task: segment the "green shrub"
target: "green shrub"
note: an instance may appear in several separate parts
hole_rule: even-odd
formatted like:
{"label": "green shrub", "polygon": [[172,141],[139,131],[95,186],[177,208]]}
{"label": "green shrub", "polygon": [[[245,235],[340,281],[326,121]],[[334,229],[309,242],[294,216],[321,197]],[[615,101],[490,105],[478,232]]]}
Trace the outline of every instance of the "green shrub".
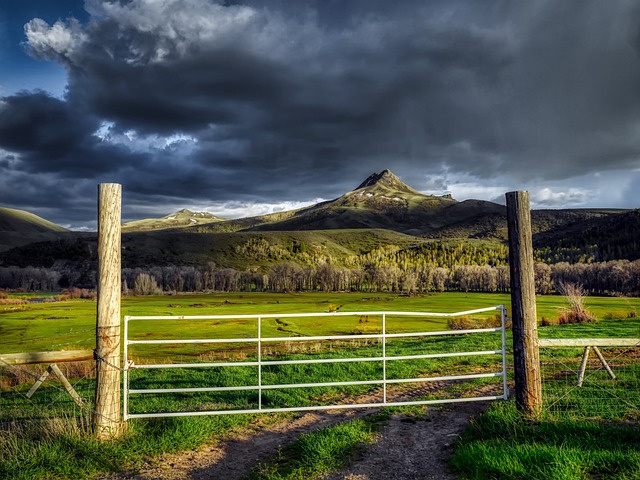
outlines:
{"label": "green shrub", "polygon": [[618,310],[619,311],[609,311],[607,312],[603,315],[603,319],[608,320],[621,320],[626,318],[630,318],[626,312]]}
{"label": "green shrub", "polygon": [[[447,322],[448,328],[451,330],[465,330],[472,329],[495,328],[501,326],[501,317],[499,313],[493,317],[472,317],[468,315],[465,315],[457,317],[451,317]],[[510,321],[507,321],[507,328],[510,328]]]}

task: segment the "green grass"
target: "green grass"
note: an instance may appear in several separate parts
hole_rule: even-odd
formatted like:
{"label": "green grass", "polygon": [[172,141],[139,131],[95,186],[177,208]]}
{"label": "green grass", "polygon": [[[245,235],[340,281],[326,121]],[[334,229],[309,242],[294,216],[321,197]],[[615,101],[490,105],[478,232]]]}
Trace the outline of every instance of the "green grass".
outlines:
{"label": "green grass", "polygon": [[636,338],[640,338],[640,319],[636,318],[627,318],[625,319],[602,320],[594,323],[574,324],[566,324],[558,326],[539,326],[539,338],[590,338],[605,337]]}
{"label": "green grass", "polygon": [[[530,421],[520,416],[512,402],[501,402],[493,404],[489,411],[476,419],[457,445],[452,463],[463,479],[519,479],[580,480],[589,478],[618,479],[623,480],[640,479],[640,429],[637,424],[640,417],[640,365],[637,360],[637,349],[600,348],[616,375],[615,381],[608,376],[592,353],[583,387],[576,387],[577,373],[583,352],[583,348],[545,348],[540,351],[543,381],[544,415],[541,421]],[[640,321],[636,318],[601,320],[597,323],[539,327],[540,336],[550,338],[613,337],[640,337]],[[601,302],[606,307],[608,302]]]}
{"label": "green grass", "polygon": [[[440,294],[421,295],[406,297],[392,294],[370,293],[316,293],[294,294],[242,293],[189,294],[173,296],[123,297],[122,315],[197,315],[316,312],[328,311],[331,305],[342,311],[391,310],[414,310],[452,312],[472,308],[478,308],[511,303],[507,294],[481,294],[449,292]],[[0,352],[7,353],[86,348],[94,348],[95,316],[96,306],[94,301],[77,299],[59,303],[19,305],[0,305]],[[600,319],[613,312],[627,312],[634,308],[640,309],[640,298],[588,297],[585,305]],[[353,319],[334,318],[330,322],[309,322],[295,326],[297,333],[304,334],[311,332],[321,335],[329,328],[355,331],[363,325],[353,325]],[[561,307],[565,306],[564,298],[557,296],[538,296],[538,318],[556,318]],[[426,325],[391,318],[388,323],[389,331],[409,331]],[[238,324],[216,325],[216,330],[221,336],[238,332]],[[446,320],[441,319],[426,327],[432,330],[446,329]],[[209,335],[211,326],[203,323],[201,334]],[[161,324],[153,327],[160,334],[164,334]],[[547,335],[544,326],[541,330],[541,336]],[[365,325],[375,330],[377,324]],[[170,332],[175,326],[166,327]],[[253,327],[247,326],[248,332]]]}
{"label": "green grass", "polygon": [[310,480],[320,478],[325,474],[337,470],[342,467],[357,448],[366,443],[372,443],[375,439],[378,425],[377,418],[354,419],[344,423],[324,428],[318,431],[302,435],[297,441],[287,447],[271,462],[256,467],[249,476],[249,480]]}
{"label": "green grass", "polygon": [[[9,454],[0,461],[0,478],[89,478],[103,472],[137,467],[147,457],[163,452],[190,448],[233,426],[246,426],[256,418],[242,415],[131,421],[128,434],[101,451],[99,443],[84,437],[85,430],[69,429],[51,432],[39,438],[35,432],[40,429],[51,431],[46,420],[32,431],[19,429],[8,436],[4,446]],[[232,295],[161,297],[125,299],[125,313],[198,313],[211,310],[215,313],[254,313],[260,311],[283,312],[327,311],[330,304],[349,310],[394,310],[417,307],[430,299],[356,295],[256,295]],[[216,385],[255,385],[257,370],[251,367],[235,367],[231,369],[135,370],[131,372],[131,386],[137,388]],[[322,382],[381,378],[381,362],[362,362],[331,365],[289,365],[265,367],[263,377],[265,383]],[[1,413],[16,418],[31,418],[47,414],[59,416],[65,413],[80,419],[81,414],[54,380],[48,380],[29,401],[24,396],[30,384],[13,387],[0,398]],[[183,410],[198,408],[255,408],[256,391],[207,394],[140,395],[131,398],[131,411],[136,412]],[[47,349],[46,336],[55,337],[58,328],[61,334],[52,341],[59,343],[66,333],[76,343],[74,328],[82,329],[83,316],[68,309],[69,305],[79,305],[85,312],[96,305],[88,301],[76,301],[63,304],[51,304],[52,310],[36,309],[26,312],[15,312],[19,318],[12,325],[26,327],[20,334],[27,337],[38,327],[44,347],[33,342],[32,350]],[[352,388],[322,387],[265,391],[262,402],[266,406],[304,406],[314,403],[332,403],[348,395],[356,395],[376,387],[357,386]],[[311,344],[306,350],[288,351],[285,345],[264,353],[265,357],[298,359],[323,357],[380,355],[381,344],[377,342],[342,342],[316,351]],[[267,325],[267,331],[275,335],[345,332],[369,327],[366,319],[334,317],[323,323],[314,318],[308,325],[299,319]],[[407,354],[455,348],[475,349],[475,340],[469,337],[451,337],[450,341],[459,345],[448,345],[437,339],[428,346],[416,339],[390,341],[387,346],[390,354]],[[413,377],[431,371],[461,371],[450,358],[436,361],[388,362],[389,378]],[[199,335],[214,328],[216,336],[237,335],[243,324],[204,326],[179,320],[170,322],[159,330],[162,336],[172,335],[178,329],[180,334]],[[423,320],[414,320],[407,325],[390,317],[389,326],[399,330],[420,327],[432,329],[446,329],[444,320],[425,325]],[[74,380],[75,389],[90,403],[92,378]],[[472,371],[482,367],[483,362],[495,363],[495,358],[478,357],[466,367]],[[249,360],[255,352],[240,351],[208,352],[209,355],[245,355]],[[69,316],[60,322],[39,316]],[[488,334],[486,341],[496,343],[496,334]],[[14,348],[24,349],[24,345],[15,339]],[[59,457],[55,465],[50,464],[53,454]],[[195,352],[185,351],[192,362]],[[381,326],[372,319],[374,331]],[[343,439],[351,434],[335,433]],[[151,323],[151,333],[155,334],[155,323]]]}
{"label": "green grass", "polygon": [[0,478],[13,479],[63,479],[92,478],[109,472],[138,468],[150,457],[169,452],[192,449],[213,438],[223,439],[235,429],[245,429],[256,421],[255,417],[246,415],[233,416],[166,419],[132,422],[126,434],[116,441],[98,442],[88,432],[88,418],[78,427],[76,419],[48,420],[14,428],[0,437],[0,449],[3,453],[0,463]]}
{"label": "green grass", "polygon": [[[212,439],[226,437],[231,429],[242,429],[276,417],[243,415],[144,420],[132,420],[124,438],[101,445],[86,434],[88,421],[54,380],[47,380],[30,401],[24,396],[30,384],[14,386],[0,395],[0,413],[4,418],[67,417],[66,421],[44,418],[0,436],[0,478],[92,478],[110,471],[138,468],[148,457],[167,451],[187,450]],[[486,478],[469,467],[478,461],[495,478],[531,478],[524,469],[531,461],[540,469],[540,478],[586,478],[587,474],[604,478],[639,478],[637,454],[629,453],[627,437],[637,429],[618,429],[615,423],[575,419],[549,420],[533,424],[514,417],[509,405],[493,407],[489,419],[482,418],[457,449],[469,458],[455,461],[468,478]],[[338,311],[391,310],[421,310],[449,312],[508,303],[506,295],[449,293],[410,297],[380,294],[300,294],[280,295],[253,293],[123,298],[123,315],[173,315],[292,313],[327,311],[335,307]],[[94,347],[95,302],[75,299],[64,303],[0,306],[0,353]],[[320,431],[254,473],[254,478],[311,478],[329,470],[327,456],[340,464],[359,443],[366,442],[376,429],[370,425],[354,425],[333,433]],[[257,370],[252,367],[236,367],[232,369],[133,370],[131,381],[136,388],[156,388],[174,386],[255,385]],[[380,361],[308,366],[270,366],[262,372],[266,384],[366,379],[380,375]],[[140,395],[132,397],[131,411],[159,411],[201,408],[253,408],[257,403],[256,391],[234,393],[163,395]],[[255,335],[256,321],[221,323],[174,320],[167,322],[134,322],[131,333],[142,338],[169,338],[175,335],[229,337]],[[263,320],[267,336],[379,332],[381,319],[354,317]],[[388,378],[409,378],[420,375],[488,372],[501,370],[500,355],[491,356],[387,362]],[[489,334],[441,338],[388,340],[387,355],[499,349],[499,335]],[[381,345],[374,340],[318,346],[313,343],[278,344],[264,356],[271,358],[303,359],[338,356],[379,356]],[[161,357],[193,362],[224,358],[249,361],[256,356],[256,344],[204,350],[181,346],[153,352],[137,346],[136,361],[143,363]],[[332,387],[264,391],[263,405],[305,406],[314,403],[331,403],[346,395],[356,395],[374,387]],[[540,327],[541,337],[640,336],[639,319],[603,320],[593,324]],[[446,330],[446,319],[405,319],[390,317],[387,321],[388,331]],[[586,305],[601,319],[610,311],[623,311],[640,306],[640,299],[589,298]],[[594,398],[596,390],[573,390],[569,406],[591,417],[625,419],[625,412],[609,408],[610,417],[598,412],[579,397]],[[594,436],[601,430],[607,440],[601,454],[588,445],[576,445],[571,435]],[[539,297],[539,316],[556,313],[564,300],[560,297]],[[72,380],[82,397],[91,402],[93,379],[87,378]],[[545,362],[565,363],[579,359],[580,350],[542,357]],[[621,382],[628,376],[637,388],[638,370],[614,366]],[[465,394],[464,386],[453,386],[448,393]],[[619,382],[614,394],[629,397]],[[471,385],[482,385],[486,380],[478,380]],[[581,471],[584,476],[567,476]],[[319,465],[310,465],[316,456]]]}
{"label": "green grass", "polygon": [[451,463],[464,479],[529,479],[552,480],[581,480],[589,478],[601,478],[627,480],[640,478],[640,430],[637,425],[626,425],[601,421],[570,419],[546,419],[536,422],[528,421],[517,412],[512,402],[500,402],[492,405],[488,412],[474,420],[470,428],[457,444]]}

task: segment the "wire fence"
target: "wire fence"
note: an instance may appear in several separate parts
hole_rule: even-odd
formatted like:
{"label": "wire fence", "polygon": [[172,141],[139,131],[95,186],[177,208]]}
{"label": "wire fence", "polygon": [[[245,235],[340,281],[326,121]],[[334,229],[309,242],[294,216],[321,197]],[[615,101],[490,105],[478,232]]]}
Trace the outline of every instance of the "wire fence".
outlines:
{"label": "wire fence", "polygon": [[[93,413],[95,382],[95,362],[91,361],[64,363],[56,363],[57,371],[52,369],[47,364],[27,365],[12,365],[0,360],[0,426],[4,429],[25,425],[30,423],[62,418],[82,421],[89,418]],[[64,385],[59,373],[64,376],[72,390],[73,396]]]}
{"label": "wire fence", "polygon": [[594,418],[636,421],[640,420],[640,345],[620,347],[612,346],[586,346],[542,347],[540,351],[544,405],[545,411],[557,417],[566,416],[584,418]]}
{"label": "wire fence", "polygon": [[[40,363],[21,364],[10,358],[18,354],[6,354],[6,349],[0,356],[0,427],[5,429],[15,425],[57,418],[79,418],[89,417],[93,412],[96,364],[94,360],[63,362],[56,360]],[[67,351],[95,344],[95,328],[59,328],[52,336],[36,335],[23,340],[26,344],[44,345],[47,352]]]}

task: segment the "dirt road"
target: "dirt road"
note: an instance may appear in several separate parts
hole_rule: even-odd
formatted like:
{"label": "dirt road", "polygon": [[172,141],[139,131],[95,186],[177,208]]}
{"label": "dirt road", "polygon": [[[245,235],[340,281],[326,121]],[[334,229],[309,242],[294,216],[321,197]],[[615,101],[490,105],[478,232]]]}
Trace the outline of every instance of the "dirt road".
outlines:
{"label": "dirt road", "polygon": [[[377,441],[370,445],[364,445],[341,471],[327,476],[326,480],[385,480],[452,479],[456,478],[449,469],[447,460],[453,449],[452,445],[469,423],[470,419],[483,411],[488,406],[484,401],[425,408],[422,415],[410,415],[395,414],[383,423]],[[236,480],[246,477],[255,466],[272,458],[285,446],[295,441],[300,435],[361,416],[373,413],[375,408],[351,411],[336,411],[304,414],[294,419],[265,425],[256,425],[249,431],[243,431],[218,444],[204,446],[194,451],[171,455],[166,455],[144,467],[140,472],[133,474],[122,473],[108,477],[108,480],[134,479],[139,480],[162,479],[168,480],[205,479]]]}

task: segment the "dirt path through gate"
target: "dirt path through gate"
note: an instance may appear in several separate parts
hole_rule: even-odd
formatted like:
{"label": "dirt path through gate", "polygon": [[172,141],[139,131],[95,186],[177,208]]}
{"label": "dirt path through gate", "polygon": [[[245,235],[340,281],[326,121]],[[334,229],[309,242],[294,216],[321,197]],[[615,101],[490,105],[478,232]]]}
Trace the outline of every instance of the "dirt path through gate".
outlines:
{"label": "dirt path through gate", "polygon": [[453,451],[453,443],[469,424],[471,418],[479,414],[486,409],[486,402],[474,402],[428,409],[422,417],[399,415],[393,415],[383,426],[380,437],[375,444],[365,446],[347,466],[337,473],[328,476],[323,480],[412,480],[425,479],[442,480],[455,479],[448,465],[448,459]]}
{"label": "dirt path through gate", "polygon": [[[421,415],[394,414],[382,425],[379,436],[374,444],[362,446],[342,471],[327,476],[326,480],[372,480],[455,479],[454,475],[450,472],[447,460],[453,449],[452,445],[473,418],[487,408],[487,402],[469,402],[428,407]],[[159,479],[172,480],[195,479],[217,479],[232,480],[245,478],[258,464],[269,461],[283,448],[292,443],[303,434],[374,413],[379,409],[360,409],[345,411],[310,412],[295,418],[269,423],[268,417],[248,428],[232,432],[228,438],[192,451],[166,455],[152,461],[137,473],[123,473],[105,477],[109,480],[142,480]],[[415,395],[414,391],[397,391],[397,395],[406,399]],[[428,390],[443,388],[445,382],[435,382]],[[366,402],[368,396],[358,398],[358,402]]]}

